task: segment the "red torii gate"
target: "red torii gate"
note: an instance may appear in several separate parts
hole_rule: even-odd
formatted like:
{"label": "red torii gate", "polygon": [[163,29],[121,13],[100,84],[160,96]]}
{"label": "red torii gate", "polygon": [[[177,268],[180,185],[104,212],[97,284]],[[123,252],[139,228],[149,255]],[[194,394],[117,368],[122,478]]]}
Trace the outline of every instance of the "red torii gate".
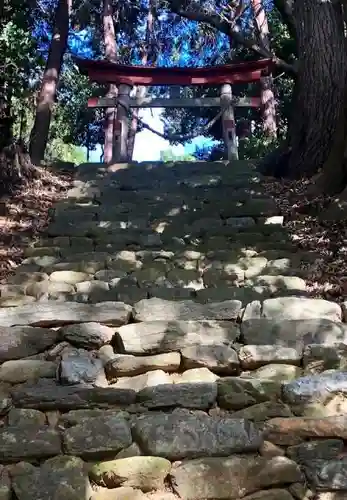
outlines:
{"label": "red torii gate", "polygon": [[[113,141],[113,162],[128,162],[127,153],[128,121],[128,109],[133,108],[172,107],[220,107],[222,111],[223,136],[226,146],[228,159],[238,159],[236,129],[233,106],[261,107],[261,98],[249,98],[233,99],[232,90],[232,85],[236,83],[245,83],[257,81],[271,71],[274,62],[270,59],[265,59],[220,66],[197,68],[128,66],[109,62],[75,58],[76,63],[82,73],[88,76],[90,81],[102,84],[114,84],[119,85],[118,98],[96,98],[88,100],[88,107],[118,107],[117,120],[114,128],[115,134]],[[145,98],[130,98],[130,91],[134,85],[141,86],[169,86],[175,88],[182,86],[214,86],[221,85],[221,92],[220,97],[212,98],[185,98],[172,94],[170,99]]]}

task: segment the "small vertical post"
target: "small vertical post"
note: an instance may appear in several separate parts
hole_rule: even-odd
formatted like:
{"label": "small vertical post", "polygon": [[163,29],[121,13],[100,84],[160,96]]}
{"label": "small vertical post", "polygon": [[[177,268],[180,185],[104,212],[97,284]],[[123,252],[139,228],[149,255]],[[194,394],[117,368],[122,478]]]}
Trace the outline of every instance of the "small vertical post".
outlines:
{"label": "small vertical post", "polygon": [[87,142],[86,146],[87,152],[86,161],[89,162],[90,160],[90,126],[88,122],[87,129]]}
{"label": "small vertical post", "polygon": [[170,87],[170,98],[174,99],[175,98],[180,98],[180,86],[176,85],[174,85]]}
{"label": "small vertical post", "polygon": [[[112,162],[113,156],[114,146],[114,142],[113,125],[116,118],[116,106],[106,108],[106,111],[104,125],[104,131],[105,135],[104,142],[104,162],[107,163]],[[118,90],[117,85],[111,84],[107,93],[105,96],[116,100],[118,94]]]}
{"label": "small vertical post", "polygon": [[[117,122],[119,122],[120,130],[120,134],[115,135],[113,145],[114,143],[113,154],[113,162],[127,162],[128,160],[127,144],[129,128],[129,120],[128,113],[130,105],[130,97],[131,85],[122,84],[119,86],[118,99],[123,104],[118,104],[117,109]],[[116,127],[114,127],[114,131],[116,132]]]}
{"label": "small vertical post", "polygon": [[220,99],[221,107],[223,111],[222,118],[223,135],[227,152],[227,160],[238,160],[238,149],[237,140],[235,119],[233,106],[232,101],[232,88],[230,84],[224,84],[221,88],[221,94]]}

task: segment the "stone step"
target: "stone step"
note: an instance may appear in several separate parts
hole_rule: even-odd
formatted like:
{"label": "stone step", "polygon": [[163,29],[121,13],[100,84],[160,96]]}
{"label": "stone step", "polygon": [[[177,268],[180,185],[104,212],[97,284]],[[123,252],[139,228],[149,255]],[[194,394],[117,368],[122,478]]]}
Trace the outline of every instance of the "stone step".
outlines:
{"label": "stone step", "polygon": [[0,291],[0,500],[175,500],[343,500],[347,490],[346,418],[347,398],[347,302],[339,304],[310,296],[305,279],[316,264],[317,254],[298,250],[274,201],[266,196],[262,178],[250,161],[231,162],[194,162],[99,165],[81,164],[68,197],[51,211],[52,222],[40,239],[26,250],[24,260]]}

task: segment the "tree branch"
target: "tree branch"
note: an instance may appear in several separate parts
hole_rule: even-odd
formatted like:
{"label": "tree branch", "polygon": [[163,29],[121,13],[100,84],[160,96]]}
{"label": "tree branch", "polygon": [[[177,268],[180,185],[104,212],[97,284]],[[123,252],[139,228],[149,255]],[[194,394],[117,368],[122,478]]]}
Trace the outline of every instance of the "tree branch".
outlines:
{"label": "tree branch", "polygon": [[297,70],[296,67],[276,57],[272,52],[261,46],[255,41],[245,37],[242,33],[240,28],[237,24],[233,25],[226,21],[221,19],[217,14],[207,14],[200,10],[186,10],[181,7],[182,2],[179,0],[168,0],[171,11],[180,16],[190,20],[205,23],[230,37],[239,44],[253,51],[259,56],[272,59],[276,66],[292,74],[296,74]]}

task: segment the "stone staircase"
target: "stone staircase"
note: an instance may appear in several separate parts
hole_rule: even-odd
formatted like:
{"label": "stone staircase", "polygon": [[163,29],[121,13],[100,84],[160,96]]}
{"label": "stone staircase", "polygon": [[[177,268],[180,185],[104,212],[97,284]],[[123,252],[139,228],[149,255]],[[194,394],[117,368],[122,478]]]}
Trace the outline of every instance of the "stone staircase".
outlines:
{"label": "stone staircase", "polygon": [[68,198],[55,207],[47,234],[26,252],[26,259],[0,292],[0,500],[313,500],[347,500],[347,327],[345,306],[307,296],[302,261],[309,267],[316,256],[298,250],[289,237],[273,200],[267,197],[261,179],[249,162],[196,163],[165,165],[145,163],[107,170],[104,166],[89,164],[80,166]]}

